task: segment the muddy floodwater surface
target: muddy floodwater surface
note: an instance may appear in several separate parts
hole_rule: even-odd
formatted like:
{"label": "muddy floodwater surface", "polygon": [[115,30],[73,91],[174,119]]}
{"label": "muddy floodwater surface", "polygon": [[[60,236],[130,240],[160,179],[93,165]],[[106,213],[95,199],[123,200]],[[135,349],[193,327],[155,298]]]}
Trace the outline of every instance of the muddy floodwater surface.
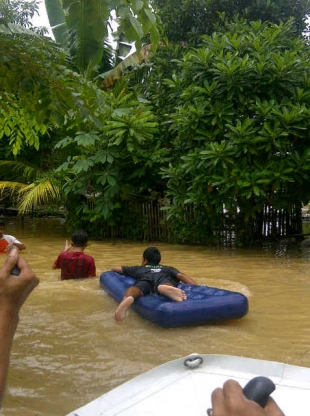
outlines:
{"label": "muddy floodwater surface", "polygon": [[[30,220],[7,219],[6,233],[14,235],[26,244],[25,257],[40,278],[40,284],[32,294],[23,308],[12,351],[8,385],[1,416],[62,416],[135,376],[167,361],[176,359],[194,352],[206,354],[225,354],[269,360],[310,367],[310,240],[306,239],[300,242],[283,242],[256,248],[241,249],[175,245],[153,242],[98,241],[90,240],[86,253],[95,258],[98,276],[94,279],[59,281],[59,270],[52,270],[51,265],[63,247],[66,239],[70,237],[59,220],[53,219]],[[99,275],[113,266],[140,264],[142,252],[149,245],[157,245],[162,253],[162,264],[171,265],[196,279],[199,284],[207,285],[241,292],[249,298],[249,314],[242,319],[201,326],[166,329],[154,325],[144,320],[131,310],[123,324],[116,324],[112,317],[117,304],[99,287]]]}

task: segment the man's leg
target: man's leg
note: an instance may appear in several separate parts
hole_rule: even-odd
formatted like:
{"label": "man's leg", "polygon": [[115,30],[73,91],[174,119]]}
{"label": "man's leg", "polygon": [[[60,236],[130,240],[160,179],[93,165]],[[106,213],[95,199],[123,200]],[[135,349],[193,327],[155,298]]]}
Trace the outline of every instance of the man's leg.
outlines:
{"label": "man's leg", "polygon": [[116,322],[122,322],[126,317],[127,311],[134,302],[137,297],[143,296],[143,292],[137,287],[133,286],[126,290],[125,294],[123,299],[115,311],[114,316]]}
{"label": "man's leg", "polygon": [[160,284],[157,289],[160,294],[165,296],[175,301],[180,302],[187,299],[186,293],[181,289],[168,284]]}

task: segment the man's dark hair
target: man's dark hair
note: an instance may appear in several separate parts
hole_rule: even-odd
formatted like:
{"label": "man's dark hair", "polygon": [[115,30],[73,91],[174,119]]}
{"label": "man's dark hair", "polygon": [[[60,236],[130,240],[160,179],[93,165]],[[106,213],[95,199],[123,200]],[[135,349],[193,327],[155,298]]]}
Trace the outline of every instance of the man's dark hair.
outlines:
{"label": "man's dark hair", "polygon": [[71,239],[73,243],[76,247],[85,247],[88,241],[88,235],[86,231],[82,230],[77,230],[72,234]]}
{"label": "man's dark hair", "polygon": [[3,227],[5,226],[5,222],[2,220],[0,220],[0,226],[4,226]]}
{"label": "man's dark hair", "polygon": [[143,258],[148,261],[149,265],[150,264],[156,265],[160,263],[161,259],[161,254],[157,247],[148,247],[143,253]]}

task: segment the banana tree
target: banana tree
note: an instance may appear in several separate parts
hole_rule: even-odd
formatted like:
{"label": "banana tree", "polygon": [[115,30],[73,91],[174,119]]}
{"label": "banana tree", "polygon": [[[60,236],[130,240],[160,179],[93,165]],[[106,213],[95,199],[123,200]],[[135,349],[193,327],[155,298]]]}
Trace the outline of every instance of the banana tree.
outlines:
{"label": "banana tree", "polygon": [[[125,57],[133,44],[137,53],[143,48],[142,39],[148,36],[151,43],[155,49],[159,39],[159,33],[157,27],[157,20],[148,0],[107,0],[45,0],[46,10],[56,40],[69,51],[73,64],[78,72],[82,74],[87,79],[93,79],[99,72],[107,72],[120,62],[121,57]],[[110,48],[112,40],[114,48]]]}

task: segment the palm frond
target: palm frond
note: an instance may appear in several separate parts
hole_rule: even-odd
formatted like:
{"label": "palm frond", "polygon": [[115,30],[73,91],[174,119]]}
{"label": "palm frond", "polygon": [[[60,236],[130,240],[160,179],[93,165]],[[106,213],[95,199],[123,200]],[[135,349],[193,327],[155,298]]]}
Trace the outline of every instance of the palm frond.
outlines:
{"label": "palm frond", "polygon": [[16,181],[27,182],[31,181],[38,176],[38,168],[36,167],[20,161],[0,160],[0,177],[5,176],[8,170],[10,171],[10,175],[9,175],[11,179]]}
{"label": "palm frond", "polygon": [[61,190],[57,183],[49,178],[44,179],[39,182],[30,184],[23,187],[19,190],[18,209],[20,214],[24,214],[28,212],[38,208],[43,205],[51,202],[60,201]]}
{"label": "palm frond", "polygon": [[6,192],[12,196],[13,196],[19,192],[25,185],[25,184],[19,182],[5,181],[0,181],[0,194],[2,194]]}

